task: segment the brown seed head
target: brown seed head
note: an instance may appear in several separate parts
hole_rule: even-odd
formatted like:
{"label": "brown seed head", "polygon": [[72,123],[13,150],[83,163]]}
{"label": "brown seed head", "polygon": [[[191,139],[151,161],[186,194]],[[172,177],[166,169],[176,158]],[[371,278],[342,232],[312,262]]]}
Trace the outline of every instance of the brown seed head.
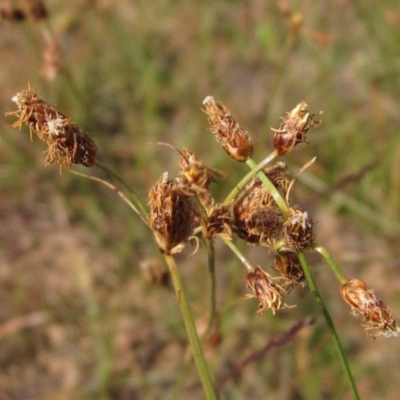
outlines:
{"label": "brown seed head", "polygon": [[88,133],[82,130],[67,117],[41,99],[37,94],[28,89],[18,93],[12,99],[18,106],[19,110],[8,114],[15,114],[20,118],[11,126],[14,128],[19,128],[24,124],[29,125],[31,138],[34,132],[41,140],[46,142],[48,146],[45,164],[48,165],[56,161],[62,166],[69,170],[72,163],[77,164],[81,164],[87,167],[91,167],[94,163],[96,158],[97,147],[94,141],[90,138]]}
{"label": "brown seed head", "polygon": [[204,237],[221,237],[230,240],[232,237],[232,223],[230,213],[227,207],[220,204],[216,204],[211,207],[207,210],[207,220],[202,220],[203,233]]}
{"label": "brown seed head", "polygon": [[295,107],[292,111],[288,112],[286,117],[284,117],[279,129],[272,129],[274,133],[273,144],[279,155],[284,155],[291,151],[296,144],[303,142],[307,144],[309,143],[307,132],[310,128],[321,126],[321,121],[314,120],[315,115],[310,115],[307,109],[307,104],[303,101]]}
{"label": "brown seed head", "polygon": [[236,200],[233,207],[234,219],[235,228],[238,236],[250,243],[272,246],[275,238],[279,235],[283,226],[283,217],[279,209],[276,205],[272,197],[258,177],[254,177],[248,184]]}
{"label": "brown seed head", "polygon": [[259,302],[259,308],[256,314],[262,314],[265,309],[270,309],[274,315],[277,310],[289,307],[283,302],[284,289],[275,283],[274,282],[272,276],[270,275],[258,266],[254,270],[248,273],[247,278],[247,286],[253,293],[245,295],[245,299],[249,299],[256,298]]}
{"label": "brown seed head", "polygon": [[313,230],[314,223],[313,219],[309,216],[307,212],[304,212],[290,208],[290,217],[285,221],[284,226],[284,231],[285,243],[288,248],[297,251],[295,250],[309,249],[313,244],[315,237]]}
{"label": "brown seed head", "polygon": [[35,21],[40,21],[47,18],[48,17],[48,13],[43,1],[39,0],[25,0],[27,8],[29,11],[29,13]]}
{"label": "brown seed head", "polygon": [[184,194],[191,196],[198,196],[203,204],[208,205],[211,201],[211,195],[208,190],[209,186],[219,178],[224,177],[224,174],[218,170],[209,168],[200,161],[191,150],[184,149],[182,152],[182,156],[180,160],[180,168],[177,179],[179,190]]}
{"label": "brown seed head", "polygon": [[269,166],[264,169],[264,172],[273,185],[285,196],[290,183],[288,178],[289,172],[285,163],[281,162],[277,162],[275,165]]}
{"label": "brown seed head", "polygon": [[169,179],[166,172],[151,189],[148,196],[148,204],[150,208],[150,223],[161,252],[167,254],[175,254],[181,251],[184,245],[183,242],[188,239],[194,225],[196,214],[191,204],[189,196],[182,194],[179,190],[175,182]]}
{"label": "brown seed head", "polygon": [[282,286],[288,294],[295,286],[299,285],[304,286],[304,273],[297,255],[295,252],[287,252],[287,253],[276,255],[274,269],[280,272],[282,279],[284,279]]}
{"label": "brown seed head", "polygon": [[2,2],[0,5],[0,16],[5,20],[17,22],[23,21],[26,17],[25,12],[21,9],[10,4],[10,2]]}
{"label": "brown seed head", "polygon": [[364,282],[356,279],[352,279],[341,285],[340,290],[341,295],[344,301],[349,304],[351,313],[356,316],[360,314],[366,323],[365,328],[366,331],[377,329],[379,333],[371,336],[374,338],[382,334],[385,336],[398,336],[400,331],[391,313],[386,306],[373,290],[368,287]]}
{"label": "brown seed head", "polygon": [[232,116],[226,107],[221,103],[215,101],[213,97],[209,96],[204,99],[203,103],[205,107],[203,111],[208,115],[210,127],[215,136],[217,141],[221,144],[224,150],[236,161],[241,162],[245,162],[247,158],[252,156],[253,152],[253,146],[247,132],[243,130]]}

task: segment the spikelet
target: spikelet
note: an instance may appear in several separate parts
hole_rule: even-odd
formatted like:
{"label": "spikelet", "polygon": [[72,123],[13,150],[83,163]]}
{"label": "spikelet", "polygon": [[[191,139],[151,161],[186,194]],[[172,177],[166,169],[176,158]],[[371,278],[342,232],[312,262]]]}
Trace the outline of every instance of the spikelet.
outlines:
{"label": "spikelet", "polygon": [[94,163],[96,159],[97,147],[95,143],[90,137],[88,133],[82,130],[66,116],[40,98],[36,93],[28,89],[18,93],[11,99],[18,105],[18,110],[14,112],[8,113],[8,115],[16,115],[19,119],[11,126],[14,128],[19,128],[24,124],[29,125],[31,139],[35,133],[39,139],[44,141],[48,144],[47,155],[45,161],[45,165],[49,165],[57,161],[60,165],[60,171],[63,166],[69,171],[72,163],[77,164],[81,164],[87,167],[91,167]]}

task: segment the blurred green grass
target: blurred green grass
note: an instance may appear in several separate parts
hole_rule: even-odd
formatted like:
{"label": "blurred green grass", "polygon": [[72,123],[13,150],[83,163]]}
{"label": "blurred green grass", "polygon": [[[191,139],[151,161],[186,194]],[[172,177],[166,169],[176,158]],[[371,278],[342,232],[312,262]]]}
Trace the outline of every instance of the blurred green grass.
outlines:
{"label": "blurred green grass", "polygon": [[[298,35],[293,36],[290,20],[274,2],[117,2],[76,1],[48,3],[51,27],[62,51],[61,72],[51,81],[42,76],[44,43],[41,24],[28,21],[19,24],[1,21],[0,51],[2,56],[0,114],[16,109],[10,97],[29,85],[90,133],[99,146],[99,159],[117,169],[145,198],[150,187],[164,171],[177,172],[178,154],[156,142],[167,142],[178,148],[189,147],[205,162],[228,173],[228,177],[212,189],[220,200],[247,170],[226,157],[208,130],[201,102],[208,94],[225,103],[254,140],[257,160],[271,152],[270,127],[278,128],[282,116],[304,98],[313,112],[324,111],[322,128],[312,133],[310,146],[296,148],[286,159],[295,170],[316,155],[317,161],[307,173],[325,183],[320,195],[299,181],[294,188],[299,202],[318,216],[321,241],[350,272],[374,285],[394,311],[400,303],[397,286],[400,220],[399,59],[400,13],[396,2],[292,2],[289,7],[305,20]],[[172,292],[147,286],[140,278],[139,262],[157,254],[151,234],[118,198],[101,186],[43,165],[42,145],[37,139],[30,143],[28,132],[11,130],[12,116],[0,121],[1,248],[1,322],[43,310],[49,318],[44,324],[2,337],[0,390],[6,398],[94,398],[126,399],[143,398],[202,398],[194,369],[186,364],[185,334]],[[314,301],[306,295],[295,309],[274,317],[254,317],[255,304],[240,301],[246,291],[244,273],[222,246],[217,246],[217,280],[223,342],[208,354],[212,370],[219,376],[304,316],[317,315],[317,325],[283,349],[276,349],[264,360],[244,370],[241,380],[229,383],[222,394],[223,398],[317,398],[344,399],[351,398],[333,348]],[[374,343],[366,340],[358,321],[349,316],[327,271],[315,260],[317,279],[348,349],[360,391],[367,398],[394,398],[396,392],[396,341],[380,339]],[[179,258],[195,314],[202,318],[209,301],[205,254]],[[265,250],[248,249],[250,259],[265,266],[270,262]]]}

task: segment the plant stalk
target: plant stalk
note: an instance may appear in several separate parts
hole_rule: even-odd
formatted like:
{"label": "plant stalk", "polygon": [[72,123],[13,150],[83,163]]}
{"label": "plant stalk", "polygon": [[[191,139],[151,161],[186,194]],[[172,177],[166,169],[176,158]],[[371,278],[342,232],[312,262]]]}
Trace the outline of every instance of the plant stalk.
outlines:
{"label": "plant stalk", "polygon": [[[282,214],[285,220],[289,218],[290,214],[289,209],[284,199],[281,195],[276,188],[264,173],[260,171],[256,174],[261,181],[266,187],[274,199]],[[246,161],[247,164],[252,170],[257,168],[257,164],[249,157]]]}
{"label": "plant stalk", "polygon": [[314,296],[317,302],[320,307],[326,321],[329,330],[333,338],[343,368],[347,377],[355,400],[360,400],[357,388],[346,356],[342,346],[338,335],[332,320],[328,311],[318,290],[314,280],[312,276],[310,268],[307,260],[305,256],[303,251],[298,251],[297,254],[302,267],[310,289]]}
{"label": "plant stalk", "polygon": [[174,258],[169,255],[164,255],[166,262],[167,262],[172,279],[173,284],[184,322],[186,330],[191,346],[191,347],[197,368],[203,387],[206,399],[209,400],[216,400],[217,398],[205,360],[198,335],[194,323],[192,315],[184,290],[183,284],[177,267]]}

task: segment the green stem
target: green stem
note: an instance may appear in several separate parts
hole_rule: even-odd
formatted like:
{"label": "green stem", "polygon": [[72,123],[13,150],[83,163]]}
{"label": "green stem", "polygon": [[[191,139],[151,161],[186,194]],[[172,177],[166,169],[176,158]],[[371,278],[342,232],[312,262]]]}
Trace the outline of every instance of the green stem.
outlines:
{"label": "green stem", "polygon": [[116,192],[119,197],[130,207],[136,212],[146,225],[150,225],[148,214],[143,215],[138,209],[126,196],[126,195],[113,185],[107,181],[97,177],[78,172],[74,170],[69,171],[75,175],[83,177],[87,179],[95,181],[101,183],[112,190]]}
{"label": "green stem", "polygon": [[214,245],[212,239],[206,239],[207,243],[208,259],[208,268],[210,276],[211,288],[210,287],[211,295],[209,317],[209,321],[207,327],[202,336],[205,339],[211,331],[214,325],[216,316],[216,290],[215,267],[215,256]]}
{"label": "green stem", "polygon": [[133,199],[135,204],[141,211],[143,215],[147,215],[147,210],[145,206],[140,199],[134,188],[129,185],[119,174],[105,164],[97,160],[96,160],[94,164],[96,166],[104,171],[115,179],[122,184],[125,189],[129,192]]}
{"label": "green stem", "polygon": [[321,309],[324,316],[330,332],[332,336],[338,352],[338,354],[347,377],[353,393],[354,399],[358,400],[360,399],[354,379],[346,356],[342,346],[338,335],[332,320],[329,313],[317,288],[314,280],[311,273],[307,260],[302,250],[297,253],[310,289],[314,296]]}
{"label": "green stem", "polygon": [[319,245],[313,244],[313,249],[319,253],[328,263],[339,280],[341,284],[345,284],[348,280],[348,279],[344,274],[336,263],[333,259],[329,252],[323,247]]}
{"label": "green stem", "polygon": [[242,263],[248,272],[250,272],[254,270],[254,269],[247,259],[245,257],[240,251],[233,243],[231,240],[223,238],[220,239],[223,240],[223,241],[239,259]]}
{"label": "green stem", "polygon": [[223,204],[224,206],[228,206],[233,199],[242,191],[247,184],[256,174],[264,169],[266,165],[270,163],[277,155],[277,153],[275,149],[272,153],[263,160],[244,177],[235,187],[230,193],[225,200]]}
{"label": "green stem", "polygon": [[[215,257],[214,244],[212,238],[205,238],[208,256],[208,270],[210,275],[211,289],[211,297],[210,308],[209,321],[207,327],[202,336],[204,339],[212,331],[213,325],[215,321],[216,309],[216,292],[215,269]],[[207,211],[205,207],[200,200],[196,195],[194,199],[197,205],[204,220],[207,222],[208,218]],[[195,229],[195,236],[197,233]],[[200,228],[199,233],[201,230],[201,226]]]}
{"label": "green stem", "polygon": [[177,267],[174,258],[169,255],[164,255],[169,268],[178,302],[184,322],[197,368],[203,387],[205,394],[206,400],[216,400],[217,398],[209,373],[204,357],[197,332],[194,323],[192,315],[184,290],[183,284]]}
{"label": "green stem", "polygon": [[[284,199],[276,188],[264,173],[261,171],[256,174],[261,181],[266,187],[274,199],[280,210],[285,220],[289,218],[290,214],[289,209]],[[257,168],[257,164],[249,157],[246,161],[247,165],[253,170],[253,169]]]}

